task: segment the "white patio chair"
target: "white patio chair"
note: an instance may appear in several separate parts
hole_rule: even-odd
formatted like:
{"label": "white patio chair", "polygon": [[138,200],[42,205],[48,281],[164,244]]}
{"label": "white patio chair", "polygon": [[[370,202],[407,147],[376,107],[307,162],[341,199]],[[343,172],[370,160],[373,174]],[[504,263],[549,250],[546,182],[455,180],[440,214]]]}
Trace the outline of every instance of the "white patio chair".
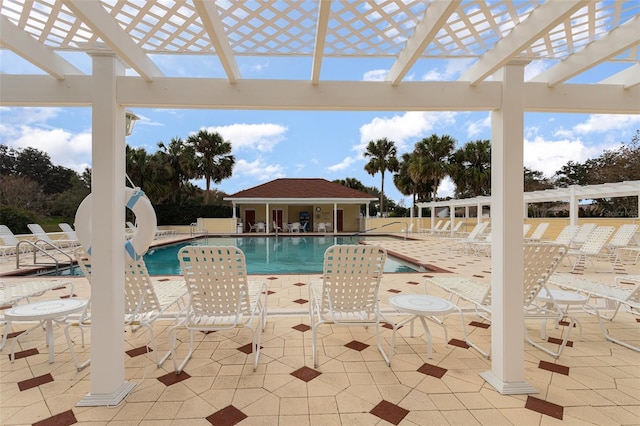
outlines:
{"label": "white patio chair", "polygon": [[605,247],[607,249],[609,257],[612,263],[612,268],[615,268],[619,261],[621,262],[620,256],[620,252],[626,250],[630,247],[632,250],[634,246],[630,246],[631,242],[634,238],[635,233],[637,232],[640,226],[636,224],[623,224],[618,228]]}
{"label": "white patio chair", "polygon": [[52,239],[44,230],[39,224],[32,224],[34,223],[26,225],[29,229],[36,238],[35,245],[44,245],[46,250],[46,246],[50,246],[55,247],[61,250],[66,249],[73,249],[79,246],[79,243],[77,239],[74,240],[70,239]]}
{"label": "white patio chair", "polygon": [[470,233],[466,237],[460,238],[453,238],[449,240],[464,250],[465,253],[468,253],[472,248],[472,243],[479,241],[481,241],[481,235],[489,225],[489,222],[481,222],[476,224]]}
{"label": "white patio chair", "polygon": [[[621,307],[633,315],[640,315],[640,275],[625,275],[616,277],[614,286],[574,275],[555,273],[549,278],[549,283],[564,289],[572,290],[586,295],[594,299],[602,299],[606,302],[604,306],[600,306],[596,303],[590,303],[584,306],[584,311],[597,316],[600,327],[605,339],[640,353],[640,347],[611,336],[603,320],[613,321]],[[603,311],[613,311],[609,314],[604,314]],[[631,287],[627,284],[636,284]]]}
{"label": "white patio chair", "polygon": [[281,232],[283,231],[282,227],[278,226],[276,222],[274,221],[273,220],[272,224],[274,232]]}
{"label": "white patio chair", "polygon": [[[444,222],[444,220],[440,219],[434,225],[433,230],[439,230],[442,225]],[[420,228],[419,226],[418,231],[420,233],[430,233],[432,230],[431,228]]]}
{"label": "white patio chair", "polygon": [[[257,369],[260,352],[261,331],[265,328],[267,317],[267,283],[248,280],[244,253],[239,248],[231,246],[186,246],[179,251],[178,256],[190,296],[185,319],[170,330],[171,350],[176,375],[181,373],[194,352],[194,332],[201,331],[206,332],[227,330],[242,326],[251,331],[252,352],[254,356],[253,371]],[[178,367],[176,351],[177,332],[183,328],[189,330],[189,350],[182,363]],[[256,319],[258,324],[253,325]]]}
{"label": "white patio chair", "polygon": [[261,233],[259,232],[266,233],[266,227],[264,222],[257,222],[255,225],[256,233]]}
{"label": "white patio chair", "polygon": [[[550,295],[550,302],[541,305],[535,299],[541,290],[546,288],[546,283],[550,275],[554,272],[567,250],[566,246],[535,243],[537,244],[524,244],[524,260],[523,305],[526,331],[526,321],[537,319],[544,321],[549,320],[557,322],[565,317],[569,319],[567,331],[559,346],[558,350],[554,351],[531,339],[527,332],[525,337],[529,343],[555,358],[560,356],[566,345],[575,320],[571,316],[567,316]],[[477,280],[461,277],[433,277],[427,278],[427,282],[437,286],[449,293],[451,301],[459,306],[463,312],[476,314],[487,321],[491,321],[491,285]],[[486,357],[490,357],[490,351],[483,350],[478,345],[471,341],[463,325],[463,334],[466,343],[477,350]]]}
{"label": "white patio chair", "polygon": [[550,241],[550,243],[570,246],[571,242],[580,229],[580,225],[566,225],[562,230],[557,236],[554,240]]}
{"label": "white patio chair", "polygon": [[[162,366],[170,354],[170,349],[160,358],[153,328],[153,322],[160,318],[167,318],[178,321],[186,308],[184,301],[187,291],[184,281],[166,281],[154,283],[149,275],[143,259],[133,260],[127,256],[124,273],[125,283],[124,325],[130,327],[135,333],[141,326],[148,330],[150,338],[150,348],[153,353],[154,361],[158,367]],[[82,330],[91,326],[91,319],[89,314],[85,313],[75,319],[66,321],[65,334],[74,365],[79,371],[89,364],[89,360],[79,363],[74,349],[74,345],[70,335],[70,330],[76,328]],[[86,277],[91,281],[91,257],[83,249],[75,250],[76,259]]]}
{"label": "white patio chair", "polygon": [[323,280],[310,283],[309,288],[309,313],[312,332],[312,350],[314,367],[318,366],[317,351],[317,332],[320,325],[332,323],[341,326],[375,326],[376,342],[379,350],[387,364],[391,363],[389,357],[382,347],[381,343],[379,326],[381,321],[378,296],[379,287],[382,277],[387,254],[384,248],[371,245],[333,245],[326,250],[324,255]]}
{"label": "white patio chair", "polygon": [[533,232],[530,236],[525,238],[525,241],[530,242],[537,242],[542,240],[544,235],[550,224],[549,222],[540,222],[536,227]]}
{"label": "white patio chair", "polygon": [[581,245],[579,249],[570,249],[567,254],[567,258],[575,258],[571,266],[571,270],[572,272],[578,269],[585,269],[589,261],[596,267],[594,260],[598,257],[605,246],[609,238],[614,231],[615,227],[611,226],[597,226],[590,234],[587,240]]}
{"label": "white patio chair", "polygon": [[447,220],[440,229],[436,229],[434,228],[431,233],[434,235],[443,235],[450,232],[451,220]]}
{"label": "white patio chair", "polygon": [[586,242],[590,235],[595,229],[597,225],[596,223],[585,223],[580,226],[577,232],[571,241],[570,248],[575,249],[579,248]]}
{"label": "white patio chair", "polygon": [[59,223],[58,225],[63,232],[64,232],[67,239],[73,241],[78,241],[78,238],[76,233],[74,229],[67,223]]}
{"label": "white patio chair", "polygon": [[[0,249],[2,252],[3,257],[15,254],[18,249],[18,245],[20,241],[6,225],[0,225],[0,241],[3,245],[0,245]],[[32,251],[31,246],[27,243],[23,243],[20,247],[20,253],[26,253]]]}

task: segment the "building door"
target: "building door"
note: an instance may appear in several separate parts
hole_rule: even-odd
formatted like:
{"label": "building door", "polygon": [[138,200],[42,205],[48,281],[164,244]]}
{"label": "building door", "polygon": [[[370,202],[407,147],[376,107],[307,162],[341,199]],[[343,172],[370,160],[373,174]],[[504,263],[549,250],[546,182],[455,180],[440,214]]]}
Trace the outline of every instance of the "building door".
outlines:
{"label": "building door", "polygon": [[283,226],[283,210],[281,209],[273,209],[272,212],[272,219],[276,224],[276,225],[282,229],[284,229]]}
{"label": "building door", "polygon": [[337,216],[336,215],[337,220],[337,224],[336,229],[337,232],[343,232],[343,218],[344,210],[340,209],[339,208],[336,212]]}
{"label": "building door", "polygon": [[255,210],[245,210],[245,218],[244,225],[245,229],[244,232],[248,232],[250,231],[250,227],[255,224],[256,220],[256,214]]}

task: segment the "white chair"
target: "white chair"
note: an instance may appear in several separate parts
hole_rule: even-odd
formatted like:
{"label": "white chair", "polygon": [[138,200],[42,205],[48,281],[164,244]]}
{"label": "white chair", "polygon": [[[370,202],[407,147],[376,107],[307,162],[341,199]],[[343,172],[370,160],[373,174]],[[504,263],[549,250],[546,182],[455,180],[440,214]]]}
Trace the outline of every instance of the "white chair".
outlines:
{"label": "white chair", "polygon": [[609,258],[612,263],[612,268],[615,268],[620,260],[620,252],[630,247],[629,246],[640,226],[636,224],[623,224],[618,228],[605,247],[608,252]]}
{"label": "white chair", "polygon": [[[605,339],[640,353],[640,347],[614,337],[609,332],[603,320],[612,321],[622,307],[634,315],[640,315],[640,275],[625,275],[616,277],[614,286],[581,277],[571,274],[563,274],[555,273],[550,278],[548,282],[564,289],[569,289],[586,295],[594,299],[603,299],[608,303],[603,307],[599,307],[597,303],[589,304],[585,305],[584,310],[589,313],[597,316],[600,327]],[[608,315],[601,312],[608,310],[614,310]],[[635,284],[634,287],[624,283]]]}
{"label": "white chair", "polygon": [[266,233],[266,227],[264,222],[257,222],[255,225],[256,234],[257,233],[261,233],[259,232]]}
{"label": "white chair", "polygon": [[[523,299],[524,321],[538,319],[543,321],[550,320],[557,322],[565,317],[565,313],[550,296],[544,304],[540,304],[536,299],[541,290],[546,289],[546,283],[550,276],[555,270],[566,252],[566,246],[543,244],[524,244],[524,268]],[[451,301],[459,306],[463,312],[476,314],[487,321],[491,321],[492,306],[491,301],[491,285],[477,280],[461,277],[434,277],[427,278],[427,282],[437,286],[449,293]],[[570,316],[566,316],[569,320],[567,331],[556,352],[533,340],[526,333],[526,339],[529,343],[555,358],[559,357],[566,345],[575,320]],[[490,351],[483,350],[476,343],[472,342],[463,325],[463,334],[466,343],[473,347],[486,357],[490,357]]]}
{"label": "white chair", "polygon": [[67,239],[73,241],[78,241],[78,238],[76,233],[74,229],[67,223],[59,223],[58,225],[63,232],[64,232]]}
{"label": "white chair", "polygon": [[525,241],[530,242],[536,242],[541,241],[546,231],[550,225],[550,223],[548,222],[540,222],[536,227],[533,232],[530,236],[525,238]]}
{"label": "white chair", "polygon": [[381,317],[379,307],[378,292],[382,277],[387,254],[384,248],[371,245],[333,245],[326,250],[324,255],[323,280],[310,283],[309,290],[309,313],[312,330],[312,350],[314,367],[318,366],[317,351],[317,332],[320,325],[332,323],[341,326],[375,326],[377,347],[388,365],[391,360],[382,347],[379,328]]}
{"label": "white chair", "polygon": [[590,235],[596,228],[596,223],[585,223],[580,226],[577,232],[571,241],[570,248],[575,249],[579,248],[586,242]]}
{"label": "white chair", "polygon": [[[265,282],[248,281],[244,252],[236,247],[230,246],[186,246],[179,251],[178,256],[190,296],[185,319],[171,329],[171,351],[176,374],[181,373],[194,351],[194,333],[198,331],[206,332],[227,330],[242,326],[250,330],[252,335],[253,371],[257,369],[260,352],[261,331],[265,328],[267,317],[267,296],[268,289]],[[177,333],[181,328],[188,329],[190,337],[189,350],[182,363],[178,366],[176,352]],[[257,326],[252,324],[257,319]]]}
{"label": "white chair", "polygon": [[273,220],[272,224],[274,232],[281,232],[283,231],[282,227],[278,226],[276,222],[274,221]]}
{"label": "white chair", "polygon": [[577,269],[583,269],[587,267],[587,262],[591,262],[594,266],[596,266],[593,260],[598,257],[605,246],[609,238],[614,231],[615,227],[611,226],[598,226],[591,231],[587,240],[581,245],[579,249],[570,249],[567,254],[567,258],[575,258],[572,264],[571,272]]}
{"label": "white chair", "polygon": [[318,226],[317,232],[327,232],[327,230],[326,223],[319,223]]}
{"label": "white chair", "polygon": [[[143,259],[133,260],[127,256],[124,274],[125,303],[124,310],[124,325],[130,327],[133,332],[137,331],[140,327],[146,328],[149,333],[150,346],[152,350],[154,361],[158,367],[162,366],[170,354],[170,350],[160,357],[153,327],[154,322],[160,318],[168,318],[177,321],[184,313],[186,306],[184,299],[187,293],[187,288],[184,281],[173,280],[154,283],[149,275]],[[89,364],[89,360],[79,363],[75,353],[73,340],[70,335],[70,330],[76,328],[82,330],[91,326],[91,319],[89,314],[85,313],[73,321],[66,320],[65,334],[74,365],[79,371]],[[77,262],[91,283],[91,257],[83,250],[75,250]]]}
{"label": "white chair", "polygon": [[77,239],[52,239],[44,230],[39,224],[32,224],[27,225],[29,229],[36,238],[35,245],[46,245],[50,246],[55,247],[61,250],[66,248],[67,249],[73,249],[79,246],[79,243]]}

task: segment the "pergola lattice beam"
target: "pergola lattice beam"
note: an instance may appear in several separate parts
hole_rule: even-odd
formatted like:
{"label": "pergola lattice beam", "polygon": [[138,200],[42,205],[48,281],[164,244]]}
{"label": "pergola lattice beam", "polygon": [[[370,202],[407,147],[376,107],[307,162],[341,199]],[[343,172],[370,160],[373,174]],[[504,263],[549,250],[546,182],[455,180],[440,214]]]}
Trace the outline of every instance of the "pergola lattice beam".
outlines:
{"label": "pergola lattice beam", "polygon": [[575,11],[588,4],[589,0],[553,1],[545,2],[532,12],[528,18],[513,29],[501,42],[496,44],[495,48],[481,58],[460,77],[458,81],[467,81],[474,86],[485,79],[518,55],[534,41],[539,39],[551,29],[571,16]]}
{"label": "pergola lattice beam", "polygon": [[394,86],[398,85],[426,48],[432,41],[451,15],[457,8],[462,1],[456,0],[455,1],[447,2],[436,1],[431,3],[427,9],[423,18],[416,26],[413,35],[408,39],[404,48],[399,54],[396,61],[392,66],[385,80],[389,82]]}
{"label": "pergola lattice beam", "polygon": [[0,16],[0,45],[11,50],[32,64],[49,74],[56,79],[63,80],[66,75],[82,75],[84,73],[76,67],[36,40],[24,31],[13,24],[9,19],[4,16]]}
{"label": "pergola lattice beam", "polygon": [[321,67],[322,63],[325,44],[331,8],[331,0],[321,0],[319,3],[319,7],[316,28],[316,34],[314,48],[312,68],[311,78],[311,82],[315,85],[319,83]]}
{"label": "pergola lattice beam", "polygon": [[599,40],[595,41],[544,72],[535,77],[531,82],[542,82],[547,83],[551,88],[568,80],[584,71],[597,65],[617,55],[630,48],[640,44],[640,16],[637,16],[619,27],[613,30]]}
{"label": "pergola lattice beam", "polygon": [[640,64],[636,64],[603,80],[598,83],[601,84],[615,84],[622,85],[624,89],[629,89],[636,86],[640,85]]}
{"label": "pergola lattice beam", "polygon": [[85,24],[90,27],[119,58],[130,66],[146,81],[152,81],[154,77],[164,76],[162,72],[144,52],[135,44],[130,35],[126,33],[106,11],[98,0],[62,0],[67,7]]}
{"label": "pergola lattice beam", "polygon": [[230,83],[236,83],[241,77],[239,69],[232,50],[224,30],[224,26],[214,2],[202,0],[193,0],[194,6],[208,35],[215,49],[218,58],[224,69]]}

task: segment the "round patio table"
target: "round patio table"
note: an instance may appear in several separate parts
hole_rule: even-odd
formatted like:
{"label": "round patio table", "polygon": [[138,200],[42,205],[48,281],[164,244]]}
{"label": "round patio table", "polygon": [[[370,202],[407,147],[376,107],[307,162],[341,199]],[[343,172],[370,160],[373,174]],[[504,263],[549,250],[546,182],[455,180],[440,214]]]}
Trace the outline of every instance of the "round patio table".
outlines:
{"label": "round patio table", "polygon": [[457,310],[456,306],[450,302],[442,298],[435,296],[419,294],[406,294],[402,295],[396,295],[389,298],[389,304],[399,312],[410,314],[409,316],[393,326],[392,343],[391,355],[393,355],[395,346],[395,335],[397,330],[406,323],[411,322],[410,336],[413,337],[413,322],[416,318],[420,319],[426,334],[427,342],[428,358],[432,358],[432,338],[426,319],[430,320],[443,328],[445,335],[445,346],[448,341],[448,333],[442,321],[435,316],[444,316]]}
{"label": "round patio table", "polygon": [[[558,306],[564,306],[563,315],[568,316],[569,307],[573,305],[583,306],[588,302],[589,297],[583,294],[573,291],[569,291],[543,288],[539,293],[536,298],[540,301],[546,304],[549,309],[553,303],[553,299]],[[571,317],[574,321],[578,328],[579,339],[582,339],[582,327],[580,322],[576,317]],[[543,321],[541,333],[542,339],[546,339],[546,321]],[[556,324],[557,329],[558,324]]]}
{"label": "round patio table", "polygon": [[[61,319],[69,315],[84,310],[89,300],[77,298],[68,298],[64,299],[60,299],[41,301],[15,306],[4,312],[4,316],[9,322],[14,321],[45,321],[46,339],[49,355],[49,363],[53,363],[55,358],[54,349],[53,326],[53,321]],[[10,358],[12,362],[15,360],[14,345],[20,336],[18,336],[12,341]],[[25,335],[30,331],[39,326],[38,325],[26,331]]]}

